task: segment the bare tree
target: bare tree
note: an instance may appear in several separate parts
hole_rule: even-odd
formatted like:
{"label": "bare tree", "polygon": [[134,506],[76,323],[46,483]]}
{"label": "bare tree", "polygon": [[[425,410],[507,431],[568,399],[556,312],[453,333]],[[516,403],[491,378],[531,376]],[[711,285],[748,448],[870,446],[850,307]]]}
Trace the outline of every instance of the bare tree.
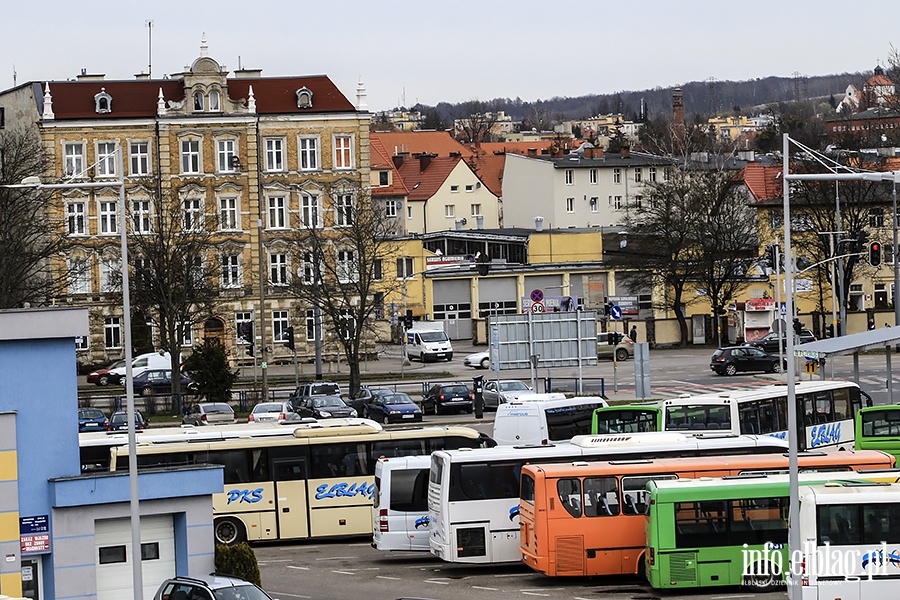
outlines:
{"label": "bare tree", "polygon": [[52,192],[30,188],[9,188],[4,186],[20,184],[25,177],[43,175],[48,163],[36,128],[0,130],[0,258],[0,308],[14,308],[29,305],[46,305],[65,290],[67,274],[64,269],[51,270],[51,263],[66,246],[66,238],[59,234],[60,222],[54,217]]}
{"label": "bare tree", "polygon": [[219,264],[214,252],[213,233],[216,229],[216,215],[195,211],[191,199],[184,195],[186,187],[148,193],[150,210],[130,211],[129,251],[134,275],[131,279],[133,311],[150,319],[160,333],[160,348],[171,353],[172,393],[179,411],[181,352],[184,346],[184,340],[194,324],[198,324],[213,313],[220,302],[219,285]]}
{"label": "bare tree", "polygon": [[384,309],[384,299],[400,286],[394,264],[405,259],[399,255],[400,245],[394,234],[397,222],[386,216],[384,204],[365,195],[353,184],[342,182],[332,187],[326,196],[335,201],[334,211],[311,209],[301,214],[301,225],[295,233],[293,264],[299,265],[298,276],[289,283],[290,292],[322,316],[322,328],[333,336],[349,368],[349,393],[354,396],[360,385],[360,367],[364,354],[366,341],[375,339],[374,325]]}
{"label": "bare tree", "polygon": [[477,100],[472,100],[460,104],[457,111],[458,126],[460,131],[460,141],[478,146],[481,142],[492,141],[493,137],[492,130],[498,121],[499,115],[497,102],[485,102]]}

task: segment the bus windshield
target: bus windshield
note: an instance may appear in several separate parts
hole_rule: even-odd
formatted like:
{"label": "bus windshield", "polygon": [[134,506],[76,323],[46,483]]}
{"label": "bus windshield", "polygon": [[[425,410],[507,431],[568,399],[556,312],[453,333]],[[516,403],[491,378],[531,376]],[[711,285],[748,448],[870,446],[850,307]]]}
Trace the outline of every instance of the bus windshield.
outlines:
{"label": "bus windshield", "polygon": [[662,411],[656,407],[611,406],[595,409],[592,427],[592,434],[615,434],[636,433],[661,431],[660,416]]}

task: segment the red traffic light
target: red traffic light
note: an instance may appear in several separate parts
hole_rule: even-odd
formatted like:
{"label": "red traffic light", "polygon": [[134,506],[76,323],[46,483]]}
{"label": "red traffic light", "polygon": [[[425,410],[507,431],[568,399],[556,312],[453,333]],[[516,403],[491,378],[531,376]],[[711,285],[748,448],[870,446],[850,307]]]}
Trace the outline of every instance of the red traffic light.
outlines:
{"label": "red traffic light", "polygon": [[882,248],[880,242],[874,242],[874,241],[869,244],[869,255],[868,257],[870,265],[875,267],[879,266],[882,262]]}

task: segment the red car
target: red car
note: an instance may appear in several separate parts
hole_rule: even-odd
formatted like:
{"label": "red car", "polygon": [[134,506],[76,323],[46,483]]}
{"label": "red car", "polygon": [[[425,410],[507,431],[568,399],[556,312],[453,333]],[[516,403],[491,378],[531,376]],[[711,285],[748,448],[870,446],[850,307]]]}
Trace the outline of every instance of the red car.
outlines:
{"label": "red car", "polygon": [[109,374],[110,370],[117,368],[124,367],[126,360],[122,359],[111,364],[105,368],[99,369],[90,373],[87,378],[87,383],[92,383],[101,386],[108,385],[111,381]]}

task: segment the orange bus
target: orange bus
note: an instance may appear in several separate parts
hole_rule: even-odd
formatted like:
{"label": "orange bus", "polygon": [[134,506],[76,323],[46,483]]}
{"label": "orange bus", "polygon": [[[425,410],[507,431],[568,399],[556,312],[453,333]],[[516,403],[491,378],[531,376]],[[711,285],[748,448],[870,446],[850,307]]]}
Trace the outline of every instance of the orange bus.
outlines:
{"label": "orange bus", "polygon": [[[549,576],[591,576],[595,575],[644,574],[643,554],[645,549],[644,515],[648,500],[647,483],[652,480],[725,476],[752,473],[787,472],[789,459],[785,453],[748,455],[665,458],[646,460],[581,461],[555,464],[527,464],[522,467],[519,510],[520,528],[520,549],[523,562],[533,569]],[[799,452],[800,471],[852,471],[894,468],[894,456],[873,450],[834,452]]]}

